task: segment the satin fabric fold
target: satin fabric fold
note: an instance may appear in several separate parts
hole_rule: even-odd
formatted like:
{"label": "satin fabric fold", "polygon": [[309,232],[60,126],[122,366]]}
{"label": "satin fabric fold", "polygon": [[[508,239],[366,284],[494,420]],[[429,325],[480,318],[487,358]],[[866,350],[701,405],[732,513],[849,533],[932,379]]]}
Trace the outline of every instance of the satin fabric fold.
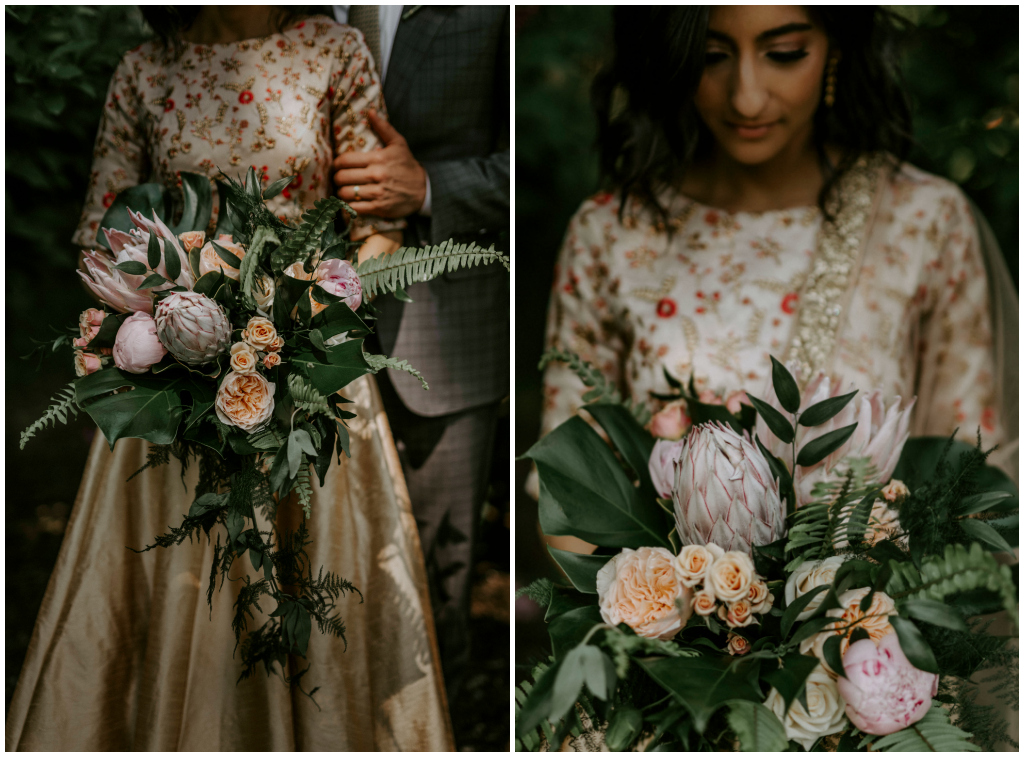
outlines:
{"label": "satin fabric fold", "polygon": [[[136,555],[125,547],[141,548],[179,521],[190,505],[199,472],[194,464],[182,476],[179,462],[146,470],[125,484],[127,478],[145,463],[148,443],[135,439],[120,440],[111,453],[101,434],[97,434],[7,717],[6,750],[372,750],[425,751],[452,750],[453,745],[420,546],[399,461],[373,377],[364,377],[345,389],[358,417],[349,421],[352,457],[332,466],[321,489],[313,479],[310,561],[353,582],[366,599],[351,595],[337,602],[349,642],[320,634],[314,626],[307,654],[312,669],[301,681],[307,691],[317,686],[316,702],[262,671],[235,685],[242,668],[230,623],[241,580],[228,581],[214,592],[211,611],[206,595],[214,548],[205,538]],[[303,511],[291,500],[279,508],[278,525],[297,526]],[[247,557],[234,565],[231,577],[257,576]],[[258,613],[248,628],[261,626],[265,617]],[[302,661],[291,659],[293,673]]]}

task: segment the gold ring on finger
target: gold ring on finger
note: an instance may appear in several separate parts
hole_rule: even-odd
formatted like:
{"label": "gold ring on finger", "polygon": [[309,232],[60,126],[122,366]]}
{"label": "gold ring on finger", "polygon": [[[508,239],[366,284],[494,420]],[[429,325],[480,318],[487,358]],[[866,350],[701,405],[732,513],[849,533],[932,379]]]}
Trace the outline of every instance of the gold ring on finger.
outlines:
{"label": "gold ring on finger", "polygon": [[359,200],[360,202],[360,189],[359,185],[354,185],[354,200],[358,202]]}

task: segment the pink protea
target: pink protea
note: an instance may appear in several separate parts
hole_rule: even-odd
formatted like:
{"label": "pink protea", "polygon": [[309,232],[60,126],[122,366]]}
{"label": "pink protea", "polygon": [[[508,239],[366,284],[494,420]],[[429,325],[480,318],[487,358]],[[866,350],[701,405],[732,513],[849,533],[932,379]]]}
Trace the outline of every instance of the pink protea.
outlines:
{"label": "pink protea", "polygon": [[133,278],[113,268],[117,262],[109,253],[98,251],[83,251],[84,263],[88,274],[78,270],[78,274],[98,299],[120,313],[143,311],[152,314],[153,310],[153,298],[149,289],[138,293],[127,279]]}
{"label": "pink protea", "polygon": [[771,473],[766,459],[746,434],[741,436],[729,427],[719,423],[708,423],[694,427],[686,439],[677,464],[677,473],[672,494],[678,532],[683,545],[694,544],[702,545],[715,544],[727,551],[740,551],[751,555],[753,545],[765,545],[783,537],[785,528],[785,514],[779,491],[779,483]]}
{"label": "pink protea", "polygon": [[156,308],[155,318],[157,333],[160,341],[175,358],[186,364],[200,364],[209,362],[228,349],[231,335],[231,325],[219,304],[205,295],[190,291],[172,293],[162,300]]}
{"label": "pink protea", "polygon": [[[190,288],[195,284],[189,265],[188,258],[175,236],[157,216],[154,220],[146,219],[142,214],[129,210],[129,214],[136,228],[127,232],[111,229],[103,229],[117,263],[132,261],[141,263],[148,269],[144,274],[134,275],[123,275],[126,282],[135,287],[139,287],[150,273],[154,272],[174,283],[153,287],[151,291],[159,291],[177,285]],[[148,262],[148,249],[150,237],[154,233],[163,241],[161,258],[159,263],[155,269],[151,269]],[[180,271],[177,277],[172,280],[166,266],[167,255],[177,255],[180,266]]]}
{"label": "pink protea", "polygon": [[[843,462],[849,458],[868,458],[876,473],[875,479],[881,484],[891,478],[909,433],[910,416],[916,397],[902,409],[899,395],[887,401],[879,390],[868,393],[859,393],[838,414],[821,426],[810,428],[797,425],[796,446],[797,452],[810,441],[837,429],[857,423],[855,432],[842,446],[816,465],[798,466],[794,478],[798,508],[814,500],[812,492],[816,483],[839,481],[846,467]],[[802,392],[801,412],[823,400],[853,391],[852,387],[844,388],[838,379],[819,372]],[[770,430],[759,415],[755,431],[768,450],[790,465],[792,457],[790,446],[781,442]],[[781,407],[769,382],[762,398],[791,420],[791,416]],[[796,376],[795,364],[787,364],[790,371]]]}

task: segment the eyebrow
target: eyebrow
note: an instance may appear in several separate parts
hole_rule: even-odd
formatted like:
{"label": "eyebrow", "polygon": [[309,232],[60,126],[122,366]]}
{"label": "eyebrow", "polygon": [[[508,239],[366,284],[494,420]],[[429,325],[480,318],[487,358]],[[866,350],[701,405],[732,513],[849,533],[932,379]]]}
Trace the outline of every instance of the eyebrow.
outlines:
{"label": "eyebrow", "polygon": [[[778,27],[764,31],[757,36],[757,41],[762,42],[772,38],[792,33],[812,30],[813,26],[808,23],[798,23],[794,22]],[[708,29],[707,34],[708,38],[715,39],[731,43],[734,41],[726,34],[712,29]]]}

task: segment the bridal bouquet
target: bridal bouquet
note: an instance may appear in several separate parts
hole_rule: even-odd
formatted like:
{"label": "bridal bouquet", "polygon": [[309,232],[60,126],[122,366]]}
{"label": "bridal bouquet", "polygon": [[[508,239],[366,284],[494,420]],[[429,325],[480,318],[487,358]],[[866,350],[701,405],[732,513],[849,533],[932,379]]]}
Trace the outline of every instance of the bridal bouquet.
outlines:
{"label": "bridal bouquet", "polygon": [[551,352],[544,358],[567,361],[590,388],[585,409],[595,424],[573,416],[526,452],[540,476],[539,518],[546,534],[575,536],[598,546],[589,556],[550,548],[572,587],[541,580],[523,592],[544,607],[554,653],[517,690],[517,749],[557,749],[569,738],[577,749],[680,751],[719,750],[976,751],[1006,737],[1005,721],[992,706],[979,704],[971,677],[979,670],[994,669],[1002,693],[1016,701],[1016,652],[978,616],[1004,610],[1017,623],[1016,572],[998,562],[993,553],[1011,552],[1017,529],[1017,493],[1007,476],[985,464],[986,451],[950,439],[908,438],[909,406],[872,394],[841,393],[839,382],[819,373],[801,392],[789,369],[773,359],[772,383],[763,396],[700,394],[666,374],[674,393],[658,397],[663,408],[652,417],[646,407],[622,400],[594,367],[570,353]]}
{"label": "bridal bouquet", "polygon": [[[284,190],[292,176],[263,187],[252,168],[243,183],[218,180],[220,204],[215,235],[205,237],[212,213],[212,187],[204,175],[181,173],[180,204],[159,184],[143,184],[119,194],[104,217],[96,243],[106,248],[86,252],[84,281],[105,307],[83,311],[77,328],[53,341],[51,349],[72,347],[77,379],[57,397],[45,415],[22,434],[21,447],[43,426],[83,410],[95,421],[112,449],[118,439],[134,436],[153,443],[145,468],[178,458],[184,466],[198,459],[199,479],[194,501],[181,523],[146,548],[172,546],[219,526],[208,594],[211,603],[218,572],[223,583],[236,559],[247,555],[260,578],[246,583],[236,602],[233,622],[246,678],[262,663],[269,674],[277,664],[284,675],[287,654],[305,655],[314,620],[320,632],[344,637],[344,625],[335,612],[335,601],[358,588],[331,572],[312,573],[305,547],[311,542],[304,523],[296,533],[278,534],[274,519],[279,501],[294,495],[309,517],[312,474],[322,483],[333,459],[349,452],[346,420],[354,417],[339,391],[359,377],[388,368],[407,371],[428,384],[406,361],[364,351],[364,340],[372,331],[374,309],[369,299],[381,291],[405,296],[403,287],[464,266],[499,262],[508,269],[508,258],[492,249],[449,243],[424,249],[404,248],[355,267],[348,259],[359,245],[334,231],[334,220],[339,211],[355,212],[336,197],[321,199],[292,227],[270,213],[264,202]],[[262,596],[277,603],[265,624],[244,634]]]}

